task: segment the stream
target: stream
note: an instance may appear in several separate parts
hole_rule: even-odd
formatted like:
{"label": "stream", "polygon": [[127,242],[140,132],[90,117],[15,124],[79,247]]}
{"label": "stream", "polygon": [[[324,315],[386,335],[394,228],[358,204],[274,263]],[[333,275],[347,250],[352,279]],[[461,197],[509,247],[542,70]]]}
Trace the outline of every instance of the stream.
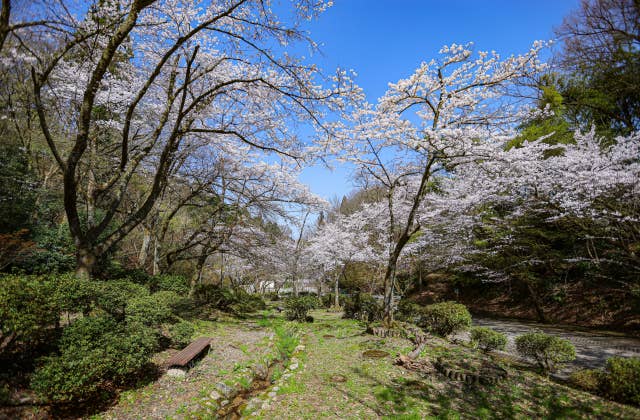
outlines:
{"label": "stream", "polygon": [[[517,356],[515,341],[516,336],[538,329],[548,334],[557,336],[568,340],[575,346],[576,354],[576,360],[566,365],[557,375],[561,377],[567,376],[570,371],[581,368],[604,368],[607,358],[615,356],[626,357],[640,357],[640,339],[609,332],[593,330],[585,330],[574,328],[570,326],[559,326],[519,320],[497,319],[473,316],[473,326],[480,326],[489,327],[506,335],[508,340],[505,352],[513,356]],[[469,332],[458,334],[455,338],[463,340],[469,340]]]}

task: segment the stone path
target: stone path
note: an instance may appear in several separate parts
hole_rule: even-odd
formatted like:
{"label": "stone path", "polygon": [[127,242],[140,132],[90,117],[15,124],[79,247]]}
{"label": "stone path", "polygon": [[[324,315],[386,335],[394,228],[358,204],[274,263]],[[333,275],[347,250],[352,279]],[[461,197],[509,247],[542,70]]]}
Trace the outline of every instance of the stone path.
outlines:
{"label": "stone path", "polygon": [[[601,368],[605,366],[606,359],[613,356],[630,357],[640,357],[640,339],[606,332],[576,330],[566,326],[552,326],[545,324],[515,320],[508,320],[473,317],[473,325],[489,327],[506,335],[509,340],[505,352],[516,356],[515,337],[533,330],[538,329],[546,333],[568,339],[576,347],[576,360],[561,372],[567,372],[577,368]],[[456,338],[469,340],[469,334],[465,333],[457,336]]]}

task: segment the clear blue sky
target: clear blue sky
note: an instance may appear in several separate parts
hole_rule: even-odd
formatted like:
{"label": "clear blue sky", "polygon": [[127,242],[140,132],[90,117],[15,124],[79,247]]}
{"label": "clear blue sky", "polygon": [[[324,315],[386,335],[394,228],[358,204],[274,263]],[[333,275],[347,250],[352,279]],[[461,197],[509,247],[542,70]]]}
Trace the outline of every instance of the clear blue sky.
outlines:
{"label": "clear blue sky", "polygon": [[[369,101],[373,102],[386,91],[388,82],[394,82],[411,74],[420,63],[435,57],[442,46],[457,43],[473,42],[477,50],[495,50],[504,56],[525,52],[535,40],[548,40],[553,38],[553,28],[562,22],[563,17],[578,6],[579,0],[336,0],[334,5],[308,26],[313,39],[321,45],[321,55],[310,58],[328,74],[337,67],[355,70],[358,74],[357,82],[364,90]],[[353,189],[349,168],[339,165],[333,172],[321,167],[306,168],[300,179],[310,186],[311,190],[326,199],[336,195],[341,197]]]}

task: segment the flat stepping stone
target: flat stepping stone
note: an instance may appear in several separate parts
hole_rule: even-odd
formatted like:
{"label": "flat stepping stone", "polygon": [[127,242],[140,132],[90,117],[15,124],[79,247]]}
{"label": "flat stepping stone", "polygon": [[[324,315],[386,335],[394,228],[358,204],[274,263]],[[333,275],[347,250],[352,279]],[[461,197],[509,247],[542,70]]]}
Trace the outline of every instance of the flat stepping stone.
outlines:
{"label": "flat stepping stone", "polygon": [[389,356],[389,353],[385,351],[373,349],[374,350],[369,350],[365,351],[362,353],[363,357],[370,358],[383,358]]}
{"label": "flat stepping stone", "polygon": [[330,382],[339,383],[343,383],[347,381],[347,379],[344,375],[340,375],[338,374],[336,375],[332,375],[330,379],[332,381]]}

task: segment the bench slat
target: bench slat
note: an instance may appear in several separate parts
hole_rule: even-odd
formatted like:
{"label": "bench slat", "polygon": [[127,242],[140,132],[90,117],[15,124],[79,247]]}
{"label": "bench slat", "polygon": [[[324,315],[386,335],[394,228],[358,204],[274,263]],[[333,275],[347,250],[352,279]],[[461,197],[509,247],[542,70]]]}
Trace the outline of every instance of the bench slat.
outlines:
{"label": "bench slat", "polygon": [[205,349],[210,346],[211,338],[205,337],[201,337],[190,344],[182,350],[174,355],[167,363],[168,366],[180,366],[184,367],[193,359],[201,353]]}

